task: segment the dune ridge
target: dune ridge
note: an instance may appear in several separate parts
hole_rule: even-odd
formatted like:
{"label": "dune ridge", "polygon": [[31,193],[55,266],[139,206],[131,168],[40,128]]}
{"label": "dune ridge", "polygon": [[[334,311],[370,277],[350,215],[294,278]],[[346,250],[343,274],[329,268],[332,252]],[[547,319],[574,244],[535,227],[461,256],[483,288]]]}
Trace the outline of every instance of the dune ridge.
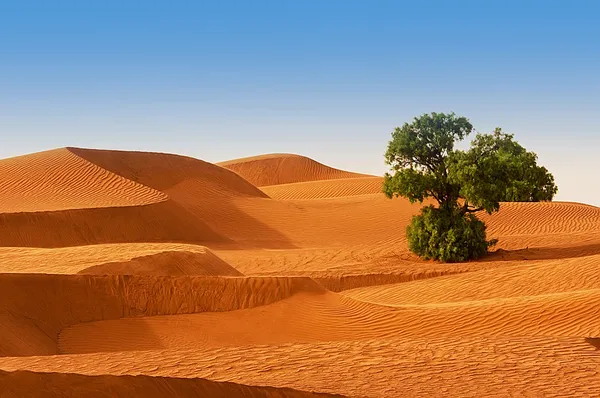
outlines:
{"label": "dune ridge", "polygon": [[[87,268],[106,263],[126,263],[137,258],[147,258],[152,262],[155,255],[159,255],[157,263],[169,266],[168,260],[171,255],[178,256],[178,253],[192,253],[196,258],[182,259],[185,263],[191,260],[196,260],[204,262],[220,261],[215,258],[215,254],[208,247],[192,244],[166,243],[143,243],[125,243],[103,244],[50,248],[30,247],[0,247],[0,273],[35,273],[58,274],[75,274]],[[161,271],[159,266],[156,271]]]}
{"label": "dune ridge", "polygon": [[528,296],[533,296],[556,293],[564,293],[581,290],[600,289],[600,255],[569,259],[533,261],[526,265],[518,265],[440,277],[433,279],[426,279],[413,282],[372,286],[344,291],[344,295],[360,300],[387,305],[413,305],[451,303]]}
{"label": "dune ridge", "polygon": [[300,155],[290,154],[268,154],[237,159],[221,162],[216,164],[233,171],[240,175],[252,184],[259,187],[319,180],[362,177],[373,177],[363,174],[355,173],[337,169],[324,165],[312,159]]}
{"label": "dune ridge", "polygon": [[49,151],[0,160],[0,213],[11,213],[44,212],[77,209],[138,206],[151,204],[168,200],[168,196],[161,192],[112,173],[81,158],[66,149],[58,149]]}
{"label": "dune ridge", "polygon": [[280,388],[252,386],[229,382],[217,382],[204,379],[194,378],[153,377],[140,375],[134,376],[113,376],[109,375],[95,376],[86,376],[78,374],[61,372],[57,373],[21,371],[7,372],[0,371],[0,385],[3,397],[70,397],[75,396],[98,397],[165,396],[208,396],[216,398],[228,398],[233,396],[254,397],[302,398],[307,397],[341,397],[341,395],[325,394],[299,391],[288,388]]}
{"label": "dune ridge", "polygon": [[572,234],[580,232],[598,231],[600,227],[600,208],[580,203],[562,202],[523,202],[521,203],[502,203],[499,212],[492,215],[481,214],[481,219],[488,223],[490,232],[494,234],[503,236],[520,235],[548,235],[560,233],[567,233]]}
{"label": "dune ridge", "polygon": [[59,333],[68,326],[102,320],[153,315],[192,313],[206,311],[228,311],[262,305],[289,297],[301,291],[319,293],[324,289],[308,278],[274,278],[222,277],[188,276],[178,277],[111,275],[107,276],[83,275],[5,274],[0,274],[0,317],[3,326],[0,330],[0,356],[46,355],[59,353],[57,344]]}
{"label": "dune ridge", "polygon": [[120,261],[104,263],[85,268],[78,272],[78,274],[99,275],[157,275],[172,276],[195,275],[218,276],[242,276],[244,275],[232,267],[209,250],[205,250],[201,252],[173,251],[147,255],[133,258],[127,261]]}
{"label": "dune ridge", "polygon": [[538,336],[510,337],[482,337],[452,338],[400,338],[337,342],[325,342],[301,344],[261,345],[207,349],[138,351],[16,358],[0,358],[0,368],[8,370],[22,369],[76,372],[89,375],[113,374],[117,375],[138,374],[172,377],[206,377],[214,380],[344,394],[348,396],[388,397],[405,396],[435,396],[498,397],[521,396],[525,391],[533,396],[593,396],[600,387],[600,381],[597,376],[598,356],[596,348],[579,337],[552,337]]}
{"label": "dune ridge", "polygon": [[[322,341],[347,341],[368,339],[491,336],[600,336],[600,289],[551,294],[459,303],[418,306],[385,306],[360,301],[329,292],[316,295],[303,293],[259,307],[221,313],[209,312],[193,314],[119,319],[78,324],[63,330],[58,338],[61,353],[83,353],[109,351],[145,350],[154,347],[188,349],[195,347],[209,348],[239,345],[306,343]],[[177,325],[176,331],[171,325]]]}
{"label": "dune ridge", "polygon": [[300,182],[267,186],[261,186],[261,190],[274,199],[285,200],[296,200],[319,199],[374,194],[378,194],[382,192],[383,178],[379,177],[355,177],[349,178],[345,178],[322,180]]}
{"label": "dune ridge", "polygon": [[68,150],[91,163],[128,179],[162,192],[167,192],[178,189],[190,182],[201,184],[205,195],[213,194],[258,197],[267,197],[262,191],[236,174],[216,165],[194,158],[171,154],[148,152],[105,150],[78,148],[70,147]]}

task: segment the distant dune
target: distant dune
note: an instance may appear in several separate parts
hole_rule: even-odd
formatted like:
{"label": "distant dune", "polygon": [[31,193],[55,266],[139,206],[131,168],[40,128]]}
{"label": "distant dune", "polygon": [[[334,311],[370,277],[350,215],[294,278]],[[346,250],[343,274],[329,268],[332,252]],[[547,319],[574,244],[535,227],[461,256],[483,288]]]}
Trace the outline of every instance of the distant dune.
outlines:
{"label": "distant dune", "polygon": [[271,154],[213,164],[173,154],[65,148],[0,160],[0,396],[93,396],[170,395],[274,397],[307,397],[316,392],[356,397],[425,396],[515,396],[526,392],[533,396],[594,396],[599,389],[597,340],[600,336],[600,208],[578,203],[503,203],[498,214],[480,216],[488,225],[488,236],[500,239],[494,252],[479,261],[451,264],[423,261],[408,251],[404,230],[421,205],[398,198],[389,201],[381,192],[382,178],[335,169],[300,155]]}
{"label": "distant dune", "polygon": [[269,154],[238,159],[217,163],[218,165],[236,172],[257,187],[294,183],[309,181],[364,177],[368,175],[344,171],[327,166],[309,158],[302,156],[291,154]]}
{"label": "distant dune", "polygon": [[263,193],[253,185],[237,175],[215,165],[193,158],[170,154],[142,152],[98,150],[75,148],[69,148],[69,151],[88,161],[114,173],[141,184],[163,192],[176,192],[183,195],[183,191],[200,191],[206,195],[221,195],[266,197]]}
{"label": "distant dune", "polygon": [[261,187],[261,190],[270,196],[271,198],[284,200],[307,199],[319,199],[374,194],[379,194],[382,192],[383,178],[379,177],[354,177],[350,178],[311,181],[296,183],[267,186]]}

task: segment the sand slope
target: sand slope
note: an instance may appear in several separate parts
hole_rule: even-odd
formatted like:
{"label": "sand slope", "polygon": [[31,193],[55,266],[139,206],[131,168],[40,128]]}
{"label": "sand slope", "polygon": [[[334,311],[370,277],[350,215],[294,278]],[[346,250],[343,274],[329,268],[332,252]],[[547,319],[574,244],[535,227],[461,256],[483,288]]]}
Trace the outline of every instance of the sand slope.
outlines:
{"label": "sand slope", "polygon": [[47,212],[0,214],[0,245],[7,247],[42,247],[49,248],[110,243],[146,242],[178,242],[203,244],[210,243],[229,243],[229,239],[216,231],[200,218],[171,200],[145,206],[82,209]]}
{"label": "sand slope", "polygon": [[218,165],[233,171],[245,178],[249,182],[258,187],[309,181],[361,177],[366,177],[366,175],[339,170],[322,164],[312,159],[306,157],[293,154],[269,154],[231,160],[223,162],[217,163]]}
{"label": "sand slope", "polygon": [[113,374],[117,375],[138,374],[175,377],[205,377],[221,381],[339,393],[355,397],[397,397],[448,396],[477,397],[545,396],[554,397],[577,396],[594,396],[600,387],[600,380],[597,376],[600,351],[582,338],[573,337],[563,338],[526,336],[505,338],[501,337],[442,338],[370,340],[260,346],[231,347],[203,350],[166,350],[102,353],[40,357],[0,358],[0,367],[7,370],[24,369],[39,371],[77,372],[88,375]]}
{"label": "sand slope", "polygon": [[527,264],[518,264],[486,270],[405,283],[372,286],[344,291],[344,295],[361,300],[388,305],[414,305],[436,303],[450,303],[544,295],[600,288],[600,255],[586,257],[556,260],[544,260],[532,261]]}
{"label": "sand slope", "polygon": [[572,234],[582,232],[597,231],[600,227],[600,208],[579,203],[559,202],[540,202],[538,203],[503,203],[499,212],[489,216],[484,213],[480,215],[483,220],[488,223],[492,233],[502,236],[527,235],[533,238],[540,236],[547,240],[549,234],[567,233]]}
{"label": "sand slope", "polygon": [[[7,246],[58,247],[105,243],[148,242],[231,243],[231,240],[211,227],[211,223],[218,228],[217,220],[228,218],[240,221],[250,229],[259,229],[262,224],[250,220],[243,222],[247,216],[240,212],[231,200],[236,197],[267,197],[264,193],[234,173],[220,167],[194,159],[172,155],[132,152],[102,151],[68,148],[39,154],[6,160],[5,174],[14,176],[4,184],[6,207],[4,213],[0,213],[0,245]],[[23,200],[23,195],[33,197],[29,202]],[[46,169],[51,169],[51,179],[47,174]]]}
{"label": "sand slope", "polygon": [[188,183],[193,182],[202,186],[205,194],[224,194],[236,196],[245,196],[266,197],[261,191],[236,174],[215,165],[193,158],[171,154],[126,151],[100,150],[77,148],[68,148],[69,151],[86,160],[104,169],[128,179],[153,188],[162,192],[168,192]]}
{"label": "sand slope", "polygon": [[205,249],[204,252],[189,252],[183,251],[165,252],[138,257],[132,259],[127,261],[119,261],[99,264],[83,269],[77,273],[81,274],[108,275],[160,275],[171,276],[194,275],[221,276],[242,276],[244,275],[232,267],[209,250]]}
{"label": "sand slope", "polygon": [[24,371],[16,371],[11,373],[0,372],[0,389],[3,397],[71,397],[75,396],[102,397],[158,396],[162,397],[185,396],[208,396],[218,398],[226,398],[235,396],[252,397],[276,397],[280,398],[309,397],[333,397],[339,395],[309,393],[285,388],[260,387],[250,386],[227,382],[216,382],[203,379],[192,379],[138,376],[87,376],[65,373],[36,373]]}
{"label": "sand slope", "polygon": [[185,271],[189,274],[201,272],[222,275],[229,275],[233,272],[232,267],[218,257],[209,249],[203,246],[190,244],[164,243],[121,243],[117,244],[104,244],[55,248],[7,247],[0,247],[0,273],[38,273],[61,274],[75,274],[89,268],[111,264],[108,274],[116,274],[121,268],[115,265],[121,264],[134,274],[150,271],[156,275],[163,274],[170,271],[177,272]]}
{"label": "sand slope", "polygon": [[163,193],[108,171],[89,162],[66,149],[58,149],[9,159],[0,160],[0,213],[38,212],[77,209],[115,207],[146,205],[167,200],[168,196]]}
{"label": "sand slope", "polygon": [[531,336],[600,336],[600,289],[539,296],[530,296],[499,300],[486,300],[450,305],[399,307],[388,307],[360,302],[331,293],[302,293],[264,306],[232,312],[133,318],[77,324],[62,331],[59,338],[59,348],[61,353],[82,353],[108,351],[147,350],[153,347],[189,349],[196,347],[208,348],[240,345],[298,343],[405,337]]}
{"label": "sand slope", "polygon": [[102,320],[155,315],[191,313],[207,311],[228,311],[261,305],[289,297],[300,291],[321,291],[321,287],[308,278],[247,278],[201,277],[121,276],[14,274],[0,274],[0,316],[2,327],[0,331],[0,356],[45,355],[56,353],[59,333],[68,326]]}
{"label": "sand slope", "polygon": [[373,194],[377,194],[382,192],[383,179],[380,177],[355,177],[353,178],[346,178],[327,180],[310,181],[297,183],[266,186],[262,186],[260,189],[272,198],[281,200],[318,199]]}
{"label": "sand slope", "polygon": [[479,261],[455,264],[422,261],[409,252],[403,231],[421,206],[402,199],[387,200],[381,192],[381,178],[337,170],[298,155],[267,155],[215,164],[171,154],[68,148],[0,160],[0,371],[0,393],[23,397],[34,393],[102,395],[98,385],[108,386],[112,395],[307,396],[308,390],[356,396],[592,396],[600,389],[597,375],[600,370],[600,208],[576,203],[507,203],[493,216],[483,215],[490,237],[501,239],[496,252]]}

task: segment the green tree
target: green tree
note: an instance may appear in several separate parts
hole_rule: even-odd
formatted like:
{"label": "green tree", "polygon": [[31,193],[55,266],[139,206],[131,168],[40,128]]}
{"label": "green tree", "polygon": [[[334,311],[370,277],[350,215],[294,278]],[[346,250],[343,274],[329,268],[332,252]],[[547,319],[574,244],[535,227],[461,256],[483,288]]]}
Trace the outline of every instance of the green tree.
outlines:
{"label": "green tree", "polygon": [[472,214],[483,210],[490,214],[500,209],[500,202],[513,201],[550,201],[557,192],[553,177],[545,167],[537,165],[537,154],[528,151],[514,140],[514,135],[503,133],[499,127],[492,134],[477,134],[468,150],[456,150],[455,144],[463,140],[474,130],[467,117],[459,117],[454,114],[432,113],[416,117],[413,121],[395,129],[385,155],[386,164],[390,166],[393,174],[385,173],[383,191],[388,197],[401,196],[407,198],[411,203],[432,200],[436,206],[431,205],[423,208],[421,214],[414,217],[407,229],[407,235],[411,251],[425,258],[453,262],[481,257],[495,241],[486,241],[485,224]]}

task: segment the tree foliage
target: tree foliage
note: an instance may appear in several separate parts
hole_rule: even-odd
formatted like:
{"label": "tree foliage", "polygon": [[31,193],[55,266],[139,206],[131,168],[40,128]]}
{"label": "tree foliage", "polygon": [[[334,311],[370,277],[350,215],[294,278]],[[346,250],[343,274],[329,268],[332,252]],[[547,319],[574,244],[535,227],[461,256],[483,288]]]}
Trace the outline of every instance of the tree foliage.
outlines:
{"label": "tree foliage", "polygon": [[407,228],[407,234],[410,250],[425,259],[435,259],[446,262],[455,262],[482,257],[495,242],[486,240],[486,225],[473,214],[462,215],[457,211],[449,212],[431,205],[422,209],[421,214],[414,217],[411,223]]}
{"label": "tree foliage", "polygon": [[[385,173],[383,191],[388,197],[401,196],[408,198],[413,203],[429,199],[437,202],[437,211],[427,207],[412,222],[407,231],[411,250],[424,257],[447,261],[460,261],[481,256],[493,242],[487,242],[485,235],[485,225],[472,214],[481,211],[492,213],[499,210],[501,201],[550,201],[557,192],[553,177],[545,167],[537,165],[537,154],[528,151],[514,140],[514,135],[503,133],[499,127],[492,134],[477,134],[468,150],[457,150],[454,145],[463,140],[474,130],[467,117],[459,117],[454,114],[432,113],[415,118],[412,123],[406,123],[394,131],[385,156],[386,163],[390,166],[393,174]],[[430,242],[424,244],[426,237]]]}

